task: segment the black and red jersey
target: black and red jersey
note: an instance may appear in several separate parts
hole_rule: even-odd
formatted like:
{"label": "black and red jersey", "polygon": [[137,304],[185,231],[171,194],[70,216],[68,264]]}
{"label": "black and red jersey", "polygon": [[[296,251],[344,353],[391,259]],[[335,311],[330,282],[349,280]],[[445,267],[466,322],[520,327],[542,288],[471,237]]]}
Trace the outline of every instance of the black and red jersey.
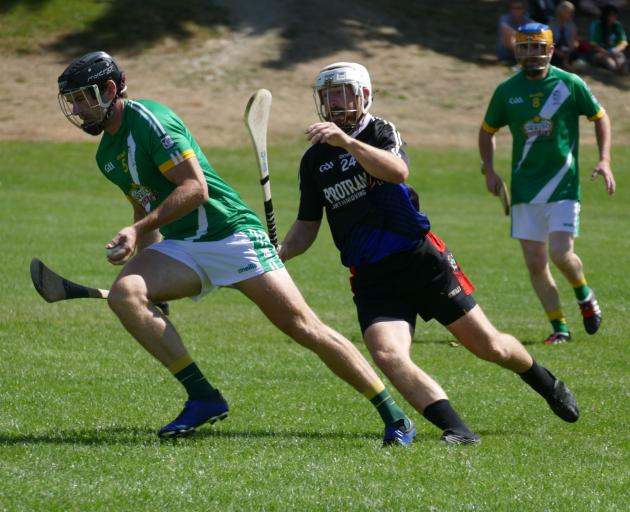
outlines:
{"label": "black and red jersey", "polygon": [[[299,171],[300,203],[297,219],[308,221],[321,220],[325,210],[334,241],[341,254],[342,263],[347,267],[376,262],[391,254],[414,249],[430,229],[429,218],[414,207],[407,185],[390,183],[374,178],[365,171],[352,155],[343,149],[326,144],[315,144],[308,149],[302,158]],[[372,146],[392,152],[409,164],[404,142],[393,124],[385,120],[367,114],[353,135],[356,139]]]}

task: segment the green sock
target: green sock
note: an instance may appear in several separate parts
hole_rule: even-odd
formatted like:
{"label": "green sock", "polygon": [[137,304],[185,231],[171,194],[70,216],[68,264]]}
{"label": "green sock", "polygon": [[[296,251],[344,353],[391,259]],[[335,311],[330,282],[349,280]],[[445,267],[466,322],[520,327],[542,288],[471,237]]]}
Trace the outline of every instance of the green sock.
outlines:
{"label": "green sock", "polygon": [[208,381],[194,362],[193,362],[176,373],[173,374],[185,388],[190,399],[195,400],[205,400],[213,398],[219,393]]}
{"label": "green sock", "polygon": [[546,314],[552,326],[554,333],[567,333],[569,332],[567,324],[561,308],[559,308],[554,310],[546,311]]}
{"label": "green sock", "polygon": [[569,331],[565,318],[559,318],[561,319],[557,319],[551,320],[552,327],[554,333],[558,333],[560,332],[564,333],[568,333]]}
{"label": "green sock", "polygon": [[387,389],[385,389],[369,400],[376,408],[385,424],[389,425],[400,420],[408,420],[406,415],[394,400]]}
{"label": "green sock", "polygon": [[580,285],[573,288],[575,295],[576,299],[581,302],[585,300],[588,296],[590,292],[590,288],[585,284]]}

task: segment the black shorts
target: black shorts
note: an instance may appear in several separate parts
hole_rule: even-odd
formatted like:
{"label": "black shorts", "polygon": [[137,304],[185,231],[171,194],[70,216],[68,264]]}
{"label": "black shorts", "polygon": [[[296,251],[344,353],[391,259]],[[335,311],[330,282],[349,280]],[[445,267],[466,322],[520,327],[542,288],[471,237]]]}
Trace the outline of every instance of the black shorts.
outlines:
{"label": "black shorts", "polygon": [[379,317],[384,317],[405,320],[415,328],[417,315],[421,316],[425,322],[433,318],[445,325],[451,324],[473,308],[477,304],[471,294],[474,288],[442,240],[430,231],[413,251],[394,254],[372,264],[365,265],[352,269],[351,284],[362,333]]}

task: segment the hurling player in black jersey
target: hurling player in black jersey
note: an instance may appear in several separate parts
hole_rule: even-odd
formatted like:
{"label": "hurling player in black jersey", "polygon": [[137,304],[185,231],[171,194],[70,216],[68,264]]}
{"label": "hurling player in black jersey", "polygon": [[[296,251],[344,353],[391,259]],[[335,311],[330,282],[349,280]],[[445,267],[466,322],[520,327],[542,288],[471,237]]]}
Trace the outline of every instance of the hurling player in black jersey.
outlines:
{"label": "hurling player in black jersey", "polygon": [[429,219],[419,211],[405,182],[409,175],[408,158],[403,140],[393,124],[369,113],[373,98],[370,78],[366,67],[356,63],[338,62],[325,67],[317,76],[314,88],[315,99],[321,121],[309,126],[305,132],[311,145],[302,158],[299,175],[300,201],[297,218],[279,249],[280,258],[285,261],[306,251],[317,237],[324,210],[343,264],[350,268],[352,290],[365,343],[376,363],[410,404],[443,432],[441,441],[454,444],[470,444],[479,442],[479,437],[469,429],[452,407],[444,390],[411,360],[410,352],[418,314],[426,321],[434,318],[444,325],[465,347],[478,357],[518,373],[527,384],[544,397],[555,414],[567,422],[577,422],[579,412],[574,397],[564,383],[535,361],[518,340],[494,327],[472,297],[473,287],[442,240],[432,232]]}

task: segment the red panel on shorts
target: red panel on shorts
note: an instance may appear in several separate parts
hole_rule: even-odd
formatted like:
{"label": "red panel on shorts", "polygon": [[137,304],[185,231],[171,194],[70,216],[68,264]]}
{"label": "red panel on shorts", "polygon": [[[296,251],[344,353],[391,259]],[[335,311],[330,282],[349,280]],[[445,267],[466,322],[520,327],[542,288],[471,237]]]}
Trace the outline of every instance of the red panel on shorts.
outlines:
{"label": "red panel on shorts", "polygon": [[351,290],[354,294],[355,291],[354,286],[354,277],[356,274],[356,268],[353,264],[349,269],[351,274],[349,278],[349,282]]}
{"label": "red panel on shorts", "polygon": [[[470,295],[474,290],[474,286],[457,263],[453,255],[449,252],[449,260],[453,269],[453,273],[466,295]],[[447,249],[446,245],[442,239],[432,232],[428,232],[426,237],[436,248],[440,253],[444,253]]]}
{"label": "red panel on shorts", "polygon": [[441,238],[440,238],[435,234],[431,231],[427,233],[426,238],[430,240],[434,246],[438,249],[438,251],[442,253],[446,250],[446,245]]}

